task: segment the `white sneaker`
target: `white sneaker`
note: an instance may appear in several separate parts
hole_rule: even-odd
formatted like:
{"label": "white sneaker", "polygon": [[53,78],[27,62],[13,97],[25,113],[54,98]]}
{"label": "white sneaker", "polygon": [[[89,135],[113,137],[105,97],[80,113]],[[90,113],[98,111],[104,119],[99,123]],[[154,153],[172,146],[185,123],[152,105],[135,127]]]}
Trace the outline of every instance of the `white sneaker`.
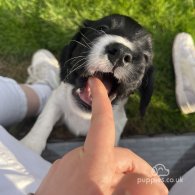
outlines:
{"label": "white sneaker", "polygon": [[178,105],[183,113],[185,114],[189,114],[190,113],[195,112],[195,48],[193,40],[191,36],[187,33],[179,33],[176,37],[173,44],[173,63],[175,72],[176,84],[176,97]]}
{"label": "white sneaker", "polygon": [[31,64],[27,69],[29,76],[26,82],[28,84],[38,83],[47,84],[53,89],[54,89],[58,86],[60,82],[59,71],[59,65],[57,60],[52,53],[47,50],[43,49],[39,50],[33,55]]}

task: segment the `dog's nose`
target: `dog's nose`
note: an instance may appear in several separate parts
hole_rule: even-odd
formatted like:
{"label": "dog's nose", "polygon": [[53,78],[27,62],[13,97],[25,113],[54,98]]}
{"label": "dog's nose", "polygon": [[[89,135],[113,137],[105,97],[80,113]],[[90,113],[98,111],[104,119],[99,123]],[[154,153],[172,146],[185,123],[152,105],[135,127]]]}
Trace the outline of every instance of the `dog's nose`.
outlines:
{"label": "dog's nose", "polygon": [[129,48],[124,45],[120,43],[112,43],[108,45],[105,48],[105,52],[108,56],[108,58],[114,67],[115,66],[125,66],[129,64],[132,60],[132,52]]}

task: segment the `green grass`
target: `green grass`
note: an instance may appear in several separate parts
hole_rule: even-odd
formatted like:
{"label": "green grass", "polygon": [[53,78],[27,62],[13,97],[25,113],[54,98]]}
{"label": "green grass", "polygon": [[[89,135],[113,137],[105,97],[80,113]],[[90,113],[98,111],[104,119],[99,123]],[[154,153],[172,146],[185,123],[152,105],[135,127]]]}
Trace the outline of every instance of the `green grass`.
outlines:
{"label": "green grass", "polygon": [[186,116],[181,114],[177,106],[175,96],[175,88],[174,73],[171,56],[172,45],[174,37],[177,33],[184,31],[190,33],[195,40],[195,1],[193,0],[114,0],[98,0],[94,1],[90,0],[57,0],[0,0],[0,75],[9,76],[14,78],[21,82],[26,78],[26,68],[34,51],[40,48],[47,48],[58,56],[62,47],[67,43],[78,27],[79,24],[85,19],[96,19],[112,13],[118,13],[127,15],[132,17],[148,29],[153,34],[154,48],[155,82],[155,89],[153,97],[144,120],[140,119],[138,111],[139,97],[137,94],[130,97],[127,107],[127,113],[129,120],[126,130],[126,134],[138,133],[141,134],[172,133],[179,133],[195,131],[195,114],[191,114]]}

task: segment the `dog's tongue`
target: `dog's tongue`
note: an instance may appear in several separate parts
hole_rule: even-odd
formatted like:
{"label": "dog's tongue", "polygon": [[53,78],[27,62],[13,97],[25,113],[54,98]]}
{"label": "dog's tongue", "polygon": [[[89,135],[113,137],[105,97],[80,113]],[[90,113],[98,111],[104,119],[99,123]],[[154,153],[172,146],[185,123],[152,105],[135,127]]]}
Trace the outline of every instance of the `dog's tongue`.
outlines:
{"label": "dog's tongue", "polygon": [[[80,91],[78,93],[79,96],[82,101],[89,105],[91,105],[92,101],[91,92],[90,88],[88,84],[88,82],[87,80],[86,86],[84,88],[80,89]],[[111,82],[110,84],[109,80],[99,78],[103,83],[107,90],[108,95],[111,90]]]}

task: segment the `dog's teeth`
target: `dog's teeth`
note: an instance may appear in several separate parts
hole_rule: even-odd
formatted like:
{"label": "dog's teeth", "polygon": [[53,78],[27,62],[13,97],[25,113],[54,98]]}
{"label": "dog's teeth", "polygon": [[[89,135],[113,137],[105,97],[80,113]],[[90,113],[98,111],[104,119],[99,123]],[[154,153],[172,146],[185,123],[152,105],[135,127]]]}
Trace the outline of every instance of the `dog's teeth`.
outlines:
{"label": "dog's teeth", "polygon": [[114,95],[110,96],[110,100],[112,101],[116,98],[116,94],[112,94]]}
{"label": "dog's teeth", "polygon": [[76,91],[77,94],[80,94],[81,93],[81,89],[79,87]]}

